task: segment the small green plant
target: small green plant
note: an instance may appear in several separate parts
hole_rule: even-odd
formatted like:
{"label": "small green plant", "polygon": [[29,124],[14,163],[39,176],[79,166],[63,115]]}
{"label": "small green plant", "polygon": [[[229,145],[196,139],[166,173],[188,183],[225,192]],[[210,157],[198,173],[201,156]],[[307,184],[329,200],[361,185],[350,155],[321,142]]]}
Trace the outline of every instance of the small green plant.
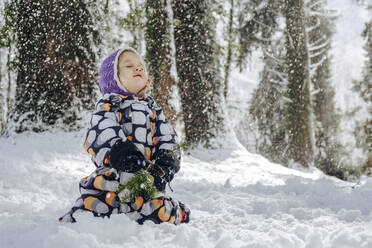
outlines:
{"label": "small green plant", "polygon": [[134,203],[137,197],[141,196],[146,200],[153,199],[156,195],[157,189],[153,186],[153,182],[154,180],[152,175],[147,171],[142,169],[135,174],[126,184],[120,184],[117,192],[120,198],[121,203],[126,203],[130,202]]}

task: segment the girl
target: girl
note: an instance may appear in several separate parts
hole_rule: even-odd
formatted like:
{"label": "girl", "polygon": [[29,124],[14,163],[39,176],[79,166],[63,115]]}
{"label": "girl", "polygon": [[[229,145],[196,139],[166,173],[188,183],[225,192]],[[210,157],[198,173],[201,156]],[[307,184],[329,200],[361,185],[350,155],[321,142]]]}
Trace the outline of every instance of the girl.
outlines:
{"label": "girl", "polygon": [[[166,183],[171,181],[180,168],[180,154],[177,149],[176,134],[165,117],[162,110],[151,97],[144,94],[150,83],[144,61],[133,48],[124,48],[116,51],[104,60],[99,73],[100,79],[100,88],[104,95],[98,102],[91,119],[91,126],[87,133],[84,145],[85,150],[92,156],[92,160],[97,168],[92,174],[80,181],[80,190],[81,196],[77,200],[73,208],[58,220],[62,222],[76,222],[73,213],[78,210],[89,210],[96,216],[107,217],[114,213],[124,213],[134,220],[141,224],[146,220],[150,220],[156,223],[168,222],[176,225],[189,222],[190,210],[181,202],[164,195]],[[154,179],[154,185],[161,194],[151,200],[141,196],[136,197],[135,202],[121,203],[117,194],[119,184],[124,184],[137,172],[142,169],[146,169],[151,173]]]}

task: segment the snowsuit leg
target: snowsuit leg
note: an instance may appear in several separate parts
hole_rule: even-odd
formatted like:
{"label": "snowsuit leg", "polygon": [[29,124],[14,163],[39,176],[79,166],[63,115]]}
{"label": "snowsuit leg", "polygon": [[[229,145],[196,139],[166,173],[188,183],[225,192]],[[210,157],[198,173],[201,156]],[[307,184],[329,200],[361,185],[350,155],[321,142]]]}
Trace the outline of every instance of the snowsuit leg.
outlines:
{"label": "snowsuit leg", "polygon": [[152,199],[146,200],[141,196],[137,197],[134,203],[121,203],[116,193],[120,180],[120,178],[117,172],[107,168],[97,168],[97,170],[89,176],[82,179],[79,184],[80,188],[81,197],[78,198],[71,210],[59,219],[60,222],[75,222],[76,220],[73,216],[74,212],[83,210],[92,212],[95,217],[110,217],[111,214],[125,213],[129,218],[141,224],[148,220],[150,220],[157,224],[165,222],[177,225],[181,223],[182,217],[180,202],[168,196],[164,196],[162,195]]}

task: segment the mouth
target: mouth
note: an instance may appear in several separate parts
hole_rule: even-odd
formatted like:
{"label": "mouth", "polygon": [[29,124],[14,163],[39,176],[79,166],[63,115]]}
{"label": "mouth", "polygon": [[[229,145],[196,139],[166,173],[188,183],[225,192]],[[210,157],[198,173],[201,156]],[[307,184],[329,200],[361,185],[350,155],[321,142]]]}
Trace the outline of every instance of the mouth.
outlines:
{"label": "mouth", "polygon": [[142,75],[140,74],[135,74],[134,77],[141,77],[142,79]]}

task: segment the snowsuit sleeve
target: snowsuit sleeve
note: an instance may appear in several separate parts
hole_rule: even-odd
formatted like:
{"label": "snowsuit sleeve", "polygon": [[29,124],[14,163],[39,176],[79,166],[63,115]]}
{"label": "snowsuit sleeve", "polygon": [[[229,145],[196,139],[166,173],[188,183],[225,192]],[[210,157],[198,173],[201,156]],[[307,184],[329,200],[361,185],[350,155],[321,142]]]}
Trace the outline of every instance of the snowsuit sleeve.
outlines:
{"label": "snowsuit sleeve", "polygon": [[96,105],[95,110],[92,116],[90,124],[91,125],[87,133],[84,145],[85,150],[92,155],[92,160],[97,167],[105,165],[105,166],[109,166],[109,157],[110,151],[115,142],[121,139],[125,142],[126,138],[125,135],[119,123],[120,114],[118,111],[121,99],[119,95],[111,94],[106,94]]}
{"label": "snowsuit sleeve", "polygon": [[159,106],[156,111],[156,117],[154,137],[154,158],[156,159],[157,154],[159,154],[160,150],[162,150],[171,151],[174,155],[174,159],[176,159],[180,160],[180,153],[178,147],[177,135],[173,128],[168,121],[165,116],[162,109]]}

